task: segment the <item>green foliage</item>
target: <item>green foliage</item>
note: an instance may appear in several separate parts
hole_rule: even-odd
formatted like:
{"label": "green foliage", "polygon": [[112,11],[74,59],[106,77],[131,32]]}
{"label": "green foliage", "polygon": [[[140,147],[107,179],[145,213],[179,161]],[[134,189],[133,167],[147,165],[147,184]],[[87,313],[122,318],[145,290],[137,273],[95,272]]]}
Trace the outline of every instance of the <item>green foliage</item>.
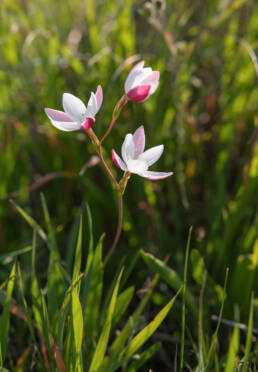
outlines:
{"label": "green foliage", "polygon": [[[213,370],[240,371],[244,368],[257,369],[257,347],[251,336],[243,331],[253,318],[253,328],[257,328],[258,217],[257,210],[258,163],[257,128],[258,105],[257,66],[258,4],[255,0],[172,1],[36,0],[2,0],[0,8],[1,21],[0,28],[0,265],[1,342],[0,365],[13,371],[29,344],[37,345],[35,368],[40,371],[56,370],[58,349],[68,370],[75,368],[88,370],[103,330],[121,266],[125,267],[117,295],[106,352],[103,363],[112,366],[135,335],[158,309],[158,305],[165,306],[183,284],[185,296],[180,295],[155,340],[119,366],[123,371],[173,369],[177,354],[174,341],[182,336],[182,306],[185,300],[185,325],[184,368],[201,369],[206,363],[222,304],[225,300],[219,331],[210,356]],[[110,136],[105,141],[104,157],[111,167],[110,149],[119,150],[125,134],[134,131],[141,123],[145,126],[147,146],[164,144],[165,150],[157,165],[157,170],[174,171],[173,178],[155,183],[135,176],[130,179],[124,198],[123,232],[115,254],[104,269],[102,262],[114,236],[117,217],[115,196],[107,178],[98,165],[90,167],[89,162],[96,153],[83,132],[63,133],[52,127],[43,111],[44,106],[61,109],[62,92],[71,92],[86,101],[99,83],[103,87],[104,101],[93,128],[101,137],[108,127],[115,104],[122,95],[125,78],[133,63],[143,58],[147,65],[160,71],[160,89],[145,102],[140,104],[129,103],[123,110]],[[193,226],[187,282],[184,271],[186,234],[189,226]],[[10,314],[10,295],[23,309],[27,322]],[[145,295],[138,300],[137,290],[152,272],[158,273],[160,279],[144,285]],[[29,370],[33,357],[31,352],[24,360],[23,371]],[[87,204],[87,229],[79,218]],[[143,366],[160,346],[162,351],[153,356],[153,365]],[[227,266],[229,271],[226,293],[222,286]],[[15,264],[17,279],[14,284],[9,278]],[[123,175],[118,168],[112,168],[118,179]],[[104,230],[106,238],[94,243]],[[31,245],[31,230],[27,224],[34,230],[34,238]],[[39,194],[43,189],[48,203]],[[15,338],[13,348],[7,348]]]}

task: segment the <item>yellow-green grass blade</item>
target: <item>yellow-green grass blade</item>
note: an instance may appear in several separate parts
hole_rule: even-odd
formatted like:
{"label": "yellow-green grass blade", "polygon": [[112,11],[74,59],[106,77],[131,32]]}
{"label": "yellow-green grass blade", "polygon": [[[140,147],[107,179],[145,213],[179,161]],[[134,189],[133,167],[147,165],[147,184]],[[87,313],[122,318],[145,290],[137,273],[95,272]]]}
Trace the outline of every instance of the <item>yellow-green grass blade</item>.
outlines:
{"label": "yellow-green grass blade", "polygon": [[83,370],[82,363],[81,355],[81,351],[83,335],[83,317],[82,310],[78,294],[75,287],[72,292],[72,310],[73,332],[74,336],[75,354],[75,364],[74,369],[79,372]]}
{"label": "yellow-green grass blade", "polygon": [[[173,289],[177,291],[183,284],[183,281],[175,271],[166,264],[151,254],[141,251],[141,255],[143,259],[148,266],[162,277]],[[196,319],[198,319],[198,316],[196,302],[192,294],[189,289],[187,289],[185,295],[185,300],[186,304],[192,312]]]}
{"label": "yellow-green grass blade", "polygon": [[244,361],[243,372],[247,372],[249,367],[250,351],[251,351],[252,339],[253,321],[254,303],[254,295],[252,292],[250,303],[249,319],[248,324],[248,329],[246,343],[245,350]]}
{"label": "yellow-green grass blade", "polygon": [[239,346],[240,332],[238,327],[235,327],[233,331],[233,332],[228,353],[226,365],[225,370],[225,372],[234,372],[234,371],[236,364],[236,360],[237,354],[239,350]]}
{"label": "yellow-green grass blade", "polygon": [[25,212],[23,208],[22,208],[12,200],[9,201],[12,203],[12,204],[17,210],[25,220],[31,227],[34,231],[35,230],[42,239],[47,242],[47,236],[45,232],[35,220],[26,212]]}
{"label": "yellow-green grass blade", "polygon": [[137,357],[127,368],[127,372],[135,372],[145,364],[161,347],[161,343],[159,342],[157,342],[146,350],[137,356]]}
{"label": "yellow-green grass blade", "polygon": [[86,287],[85,296],[88,298],[84,299],[84,307],[83,311],[84,313],[85,331],[87,339],[90,340],[97,335],[98,331],[98,325],[99,307],[101,299],[103,283],[103,273],[102,252],[102,248],[104,233],[99,240],[98,244],[95,250],[94,255],[90,269],[86,275],[84,283]]}
{"label": "yellow-green grass blade", "polygon": [[155,317],[147,326],[134,337],[120,355],[119,358],[121,361],[124,360],[128,360],[131,356],[135,354],[140,347],[147,341],[156,330],[165,318],[171,309],[177,297],[183,288],[181,287],[176,294],[169,302]]}
{"label": "yellow-green grass blade", "polygon": [[0,319],[0,355],[1,357],[0,362],[0,366],[4,365],[3,364],[3,359],[5,355],[7,342],[8,335],[10,322],[10,303],[13,290],[14,286],[16,271],[16,263],[13,264],[11,271],[8,281],[7,286],[6,292],[5,303],[3,308],[3,312]]}
{"label": "yellow-green grass blade", "polygon": [[115,308],[119,286],[121,278],[123,272],[123,268],[119,275],[113,292],[107,312],[107,317],[101,333],[94,353],[91,365],[90,366],[89,372],[97,372],[99,367],[101,366],[106,350],[108,343],[111,327],[112,320]]}

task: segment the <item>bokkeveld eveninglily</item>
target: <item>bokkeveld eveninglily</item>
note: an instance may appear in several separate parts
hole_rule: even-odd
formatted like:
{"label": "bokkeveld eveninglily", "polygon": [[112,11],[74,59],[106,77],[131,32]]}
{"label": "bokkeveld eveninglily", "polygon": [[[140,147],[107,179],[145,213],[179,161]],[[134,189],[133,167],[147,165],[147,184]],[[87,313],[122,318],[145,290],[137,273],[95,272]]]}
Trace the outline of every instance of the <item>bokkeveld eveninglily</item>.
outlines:
{"label": "bokkeveld eveninglily", "polygon": [[55,127],[63,131],[75,131],[80,129],[87,130],[91,128],[95,121],[95,116],[99,110],[102,104],[103,98],[103,93],[100,84],[97,89],[96,93],[91,92],[91,96],[86,107],[84,103],[77,97],[69,93],[63,93],[63,106],[65,112],[48,108],[45,108],[45,111],[51,122]]}
{"label": "bokkeveld eveninglily", "polygon": [[159,71],[153,71],[150,67],[144,68],[144,61],[141,61],[134,66],[128,75],[127,80],[126,78],[124,89],[125,87],[126,96],[131,100],[135,102],[141,102],[145,100],[152,94],[156,91],[159,81],[159,75],[160,77]]}
{"label": "bokkeveld eveninglily", "polygon": [[160,145],[152,148],[144,152],[145,144],[145,136],[144,127],[140,126],[133,135],[131,134],[127,134],[124,141],[122,145],[122,156],[123,160],[118,156],[114,149],[112,152],[112,159],[115,164],[121,169],[126,172],[134,173],[151,180],[157,180],[166,178],[172,175],[174,172],[159,172],[149,171],[148,168],[158,160],[162,154],[164,149],[164,145]]}

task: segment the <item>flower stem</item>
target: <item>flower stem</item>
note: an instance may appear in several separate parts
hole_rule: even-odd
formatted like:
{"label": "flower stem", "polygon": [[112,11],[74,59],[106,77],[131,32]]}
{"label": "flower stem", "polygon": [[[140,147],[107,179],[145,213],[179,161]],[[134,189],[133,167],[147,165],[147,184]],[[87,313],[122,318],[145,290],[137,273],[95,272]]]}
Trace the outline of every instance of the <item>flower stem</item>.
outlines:
{"label": "flower stem", "polygon": [[103,166],[104,167],[107,174],[113,183],[117,190],[118,188],[118,184],[114,176],[109,168],[106,163],[103,157],[101,143],[97,148],[98,154],[101,162]]}
{"label": "flower stem", "polygon": [[101,145],[105,139],[108,135],[112,129],[123,107],[128,101],[128,97],[125,95],[123,95],[116,105],[114,109],[111,122],[108,129],[102,138],[100,142]]}
{"label": "flower stem", "polygon": [[122,228],[123,210],[123,199],[122,201],[123,196],[119,191],[118,196],[118,221],[116,234],[112,245],[109,251],[104,260],[104,267],[114,252],[120,237],[121,232]]}

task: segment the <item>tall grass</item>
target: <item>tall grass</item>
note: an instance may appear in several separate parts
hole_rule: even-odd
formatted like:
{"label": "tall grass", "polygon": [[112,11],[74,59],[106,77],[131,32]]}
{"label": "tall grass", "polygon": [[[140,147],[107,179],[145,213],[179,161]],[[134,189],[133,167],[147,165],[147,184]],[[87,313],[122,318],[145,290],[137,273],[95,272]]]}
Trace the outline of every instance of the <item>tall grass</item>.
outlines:
{"label": "tall grass", "polygon": [[[141,370],[175,370],[180,364],[179,344],[181,333],[182,291],[156,334],[143,350],[134,348],[138,343],[135,333],[141,328],[140,315],[146,324],[157,315],[159,321],[170,307],[165,307],[184,283],[185,245],[189,226],[193,226],[188,268],[187,285],[184,289],[185,323],[184,368],[188,365],[199,370],[255,370],[257,366],[257,306],[258,226],[257,203],[258,173],[257,123],[258,105],[257,70],[258,5],[255,0],[213,1],[161,1],[143,2],[130,0],[105,2],[101,0],[45,1],[3,0],[0,6],[0,150],[0,223],[1,341],[0,362],[12,371],[20,360],[25,372],[31,364],[38,370],[58,368],[93,370],[106,363],[126,371]],[[68,91],[85,100],[100,82],[104,91],[104,104],[93,129],[101,136],[107,130],[114,105],[123,93],[123,84],[131,64],[142,58],[161,73],[159,90],[142,105],[128,104],[105,143],[107,162],[111,165],[110,150],[120,144],[125,134],[144,123],[148,146],[164,142],[166,155],[159,160],[158,169],[174,170],[174,176],[165,182],[155,183],[135,177],[130,180],[125,196],[123,233],[115,254],[103,271],[102,258],[109,250],[115,231],[117,214],[115,193],[98,165],[94,165],[94,149],[83,133],[62,134],[51,127],[43,111],[44,107],[60,108],[62,92]],[[144,280],[155,273],[161,277],[151,292]],[[81,224],[80,215],[86,218],[85,202],[89,203],[92,213],[92,222]],[[135,295],[132,287],[146,291],[145,297]],[[121,347],[115,333],[116,326],[125,330],[120,333]],[[226,268],[229,270],[226,290],[224,286]],[[44,192],[47,203],[40,196],[39,190]],[[9,202],[10,197],[15,201],[16,209]],[[96,243],[104,231],[105,239]],[[32,229],[37,237],[32,243]],[[223,302],[223,314],[218,317]],[[151,362],[146,362],[156,352]]]}

